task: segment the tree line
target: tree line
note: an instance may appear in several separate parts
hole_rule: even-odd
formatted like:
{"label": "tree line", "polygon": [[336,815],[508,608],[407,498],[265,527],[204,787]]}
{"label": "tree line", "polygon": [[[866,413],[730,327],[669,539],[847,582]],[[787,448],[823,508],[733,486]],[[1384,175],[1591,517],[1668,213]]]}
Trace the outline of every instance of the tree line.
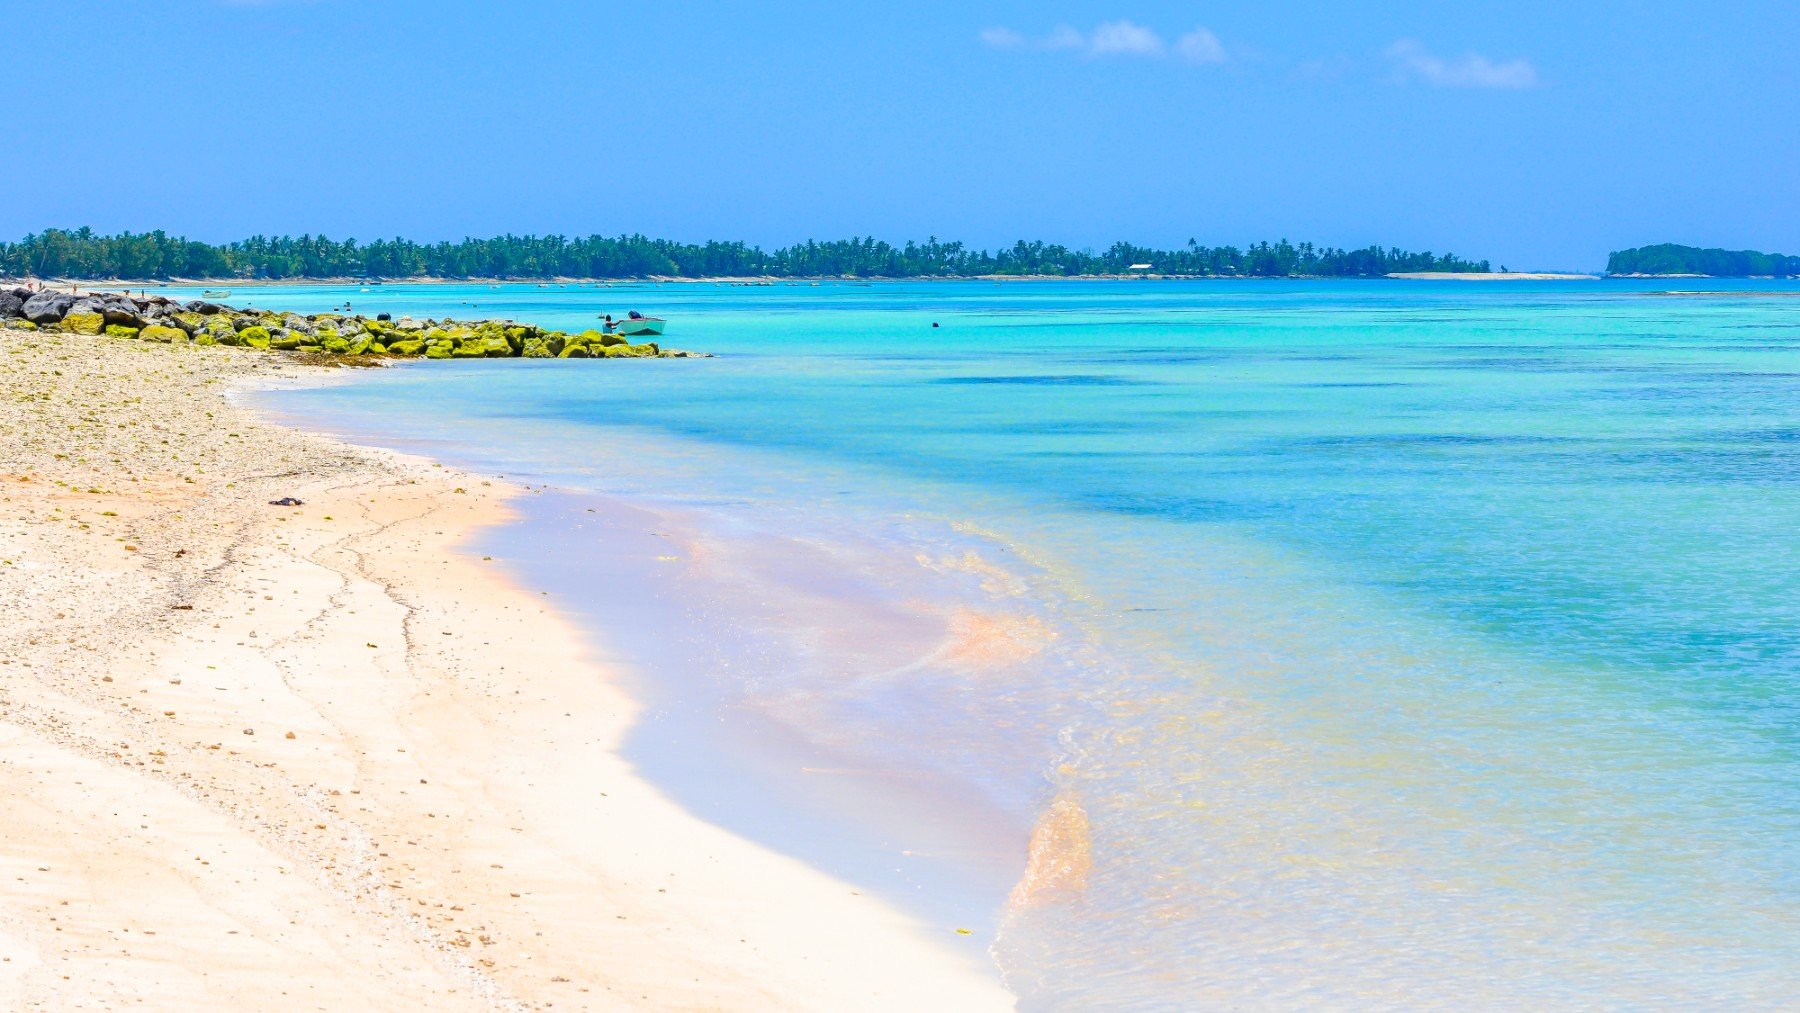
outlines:
{"label": "tree line", "polygon": [[515,236],[428,243],[399,239],[362,242],[309,235],[249,238],[219,246],[156,232],[101,235],[84,228],[70,230],[48,229],[0,246],[0,275],[88,279],[169,277],[272,279],[362,277],[623,278],[659,275],[700,278],[741,276],[968,277],[986,275],[1076,276],[1126,273],[1133,265],[1148,264],[1159,274],[1233,277],[1377,277],[1399,271],[1481,272],[1489,262],[1374,247],[1353,250],[1265,241],[1244,248],[1203,246],[1190,239],[1184,248],[1162,250],[1119,242],[1099,253],[1025,240],[993,252],[933,238],[898,246],[871,238],[803,242],[769,251],[741,242],[684,243],[635,235],[613,237]]}
{"label": "tree line", "polygon": [[1749,251],[1731,251],[1715,248],[1699,248],[1669,243],[1612,252],[1609,257],[1607,269],[1609,274],[1690,274],[1720,277],[1800,276],[1800,257]]}

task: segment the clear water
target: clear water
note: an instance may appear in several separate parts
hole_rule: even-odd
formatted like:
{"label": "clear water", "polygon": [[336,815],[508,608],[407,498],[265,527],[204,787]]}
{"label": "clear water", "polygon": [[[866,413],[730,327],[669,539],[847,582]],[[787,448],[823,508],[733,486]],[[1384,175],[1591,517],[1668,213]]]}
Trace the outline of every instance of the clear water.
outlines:
{"label": "clear water", "polygon": [[[712,818],[914,902],[932,924],[973,926],[1027,1008],[1337,1005],[1780,1006],[1800,1000],[1800,304],[1783,283],[1694,283],[1724,295],[1666,297],[1670,283],[919,283],[877,285],[284,288],[250,297],[285,307],[513,317],[565,328],[635,307],[672,320],[665,343],[719,353],[711,360],[425,363],[271,401],[316,423],[550,485],[494,543],[637,665],[654,712],[632,747],[647,770]],[[1058,888],[1006,894],[1025,869],[1031,828],[1053,810],[1034,847],[1076,873]]]}

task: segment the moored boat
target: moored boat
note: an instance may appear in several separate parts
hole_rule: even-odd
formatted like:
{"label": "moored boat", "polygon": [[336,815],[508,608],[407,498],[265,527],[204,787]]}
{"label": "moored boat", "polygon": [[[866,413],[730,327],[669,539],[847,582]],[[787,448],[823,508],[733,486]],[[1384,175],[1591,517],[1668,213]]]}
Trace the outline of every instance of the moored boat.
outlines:
{"label": "moored boat", "polygon": [[634,315],[623,319],[615,321],[613,325],[617,333],[628,337],[642,335],[663,335],[666,321],[662,318]]}
{"label": "moored boat", "polygon": [[230,290],[204,290],[201,294],[203,298],[210,299],[219,299],[228,298],[231,294]]}

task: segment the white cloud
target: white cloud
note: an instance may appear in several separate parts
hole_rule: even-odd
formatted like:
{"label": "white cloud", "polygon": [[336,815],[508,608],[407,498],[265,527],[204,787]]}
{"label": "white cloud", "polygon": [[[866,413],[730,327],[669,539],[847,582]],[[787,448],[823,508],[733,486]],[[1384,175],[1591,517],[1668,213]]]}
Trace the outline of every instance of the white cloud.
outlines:
{"label": "white cloud", "polygon": [[1094,55],[1161,56],[1165,48],[1163,40],[1154,31],[1126,20],[1120,20],[1103,24],[1096,28],[1089,43],[1089,51]]}
{"label": "white cloud", "polygon": [[1030,43],[1023,35],[1009,28],[996,26],[985,29],[978,35],[983,44],[991,48],[1005,50],[1026,48]]}
{"label": "white cloud", "polygon": [[1385,55],[1395,63],[1398,76],[1404,80],[1417,80],[1434,86],[1509,89],[1535,88],[1539,82],[1536,68],[1523,58],[1500,62],[1472,52],[1453,59],[1448,59],[1434,55],[1415,39],[1401,39],[1387,48]]}
{"label": "white cloud", "polygon": [[[1162,58],[1172,49],[1154,29],[1122,19],[1101,24],[1091,32],[1084,32],[1067,25],[1059,25],[1046,35],[1033,37],[1004,26],[989,27],[979,33],[979,40],[990,48],[1002,50],[1030,50],[1073,53],[1091,58],[1108,57]],[[1217,36],[1203,27],[1198,27],[1176,39],[1172,52],[1185,61],[1196,64],[1220,63],[1226,59],[1226,51]]]}
{"label": "white cloud", "polygon": [[1203,27],[1197,27],[1193,30],[1180,36],[1175,45],[1175,50],[1179,56],[1190,63],[1201,64],[1219,63],[1225,61],[1226,55],[1223,45],[1215,34]]}

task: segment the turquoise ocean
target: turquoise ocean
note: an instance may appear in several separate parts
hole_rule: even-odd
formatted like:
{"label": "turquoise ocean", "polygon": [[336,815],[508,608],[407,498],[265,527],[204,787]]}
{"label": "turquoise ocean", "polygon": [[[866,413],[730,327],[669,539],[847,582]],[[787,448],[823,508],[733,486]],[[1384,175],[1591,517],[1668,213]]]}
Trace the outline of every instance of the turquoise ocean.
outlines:
{"label": "turquoise ocean", "polygon": [[700,815],[889,896],[974,960],[994,962],[1027,1009],[1342,1006],[1790,1006],[1800,1001],[1800,297],[1800,286],[1775,282],[971,282],[348,286],[238,290],[233,305],[517,320],[574,330],[634,308],[669,319],[666,345],[715,353],[712,359],[436,362],[349,373],[342,384],[256,395],[269,412],[361,442],[416,452],[530,485],[518,518],[477,545],[555,603],[626,670],[648,710],[629,747],[644,772]]}

